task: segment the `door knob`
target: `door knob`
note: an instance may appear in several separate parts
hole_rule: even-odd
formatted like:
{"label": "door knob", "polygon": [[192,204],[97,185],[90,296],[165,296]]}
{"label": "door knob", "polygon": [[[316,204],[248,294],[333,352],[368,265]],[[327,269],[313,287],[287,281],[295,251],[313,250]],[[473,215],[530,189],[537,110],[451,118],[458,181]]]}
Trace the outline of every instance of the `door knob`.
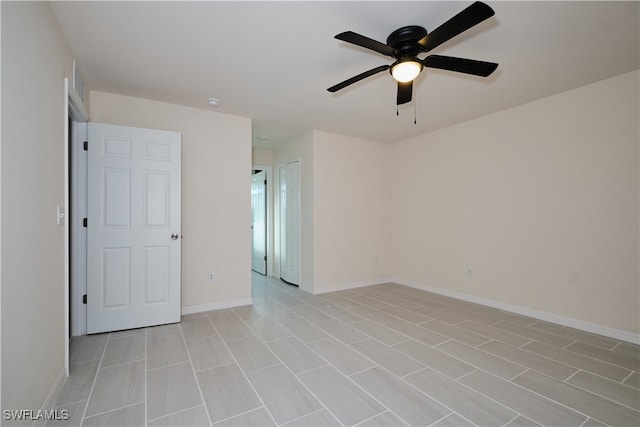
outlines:
{"label": "door knob", "polygon": [[177,240],[179,236],[180,235],[173,233],[175,234],[171,234],[171,239],[173,240]]}

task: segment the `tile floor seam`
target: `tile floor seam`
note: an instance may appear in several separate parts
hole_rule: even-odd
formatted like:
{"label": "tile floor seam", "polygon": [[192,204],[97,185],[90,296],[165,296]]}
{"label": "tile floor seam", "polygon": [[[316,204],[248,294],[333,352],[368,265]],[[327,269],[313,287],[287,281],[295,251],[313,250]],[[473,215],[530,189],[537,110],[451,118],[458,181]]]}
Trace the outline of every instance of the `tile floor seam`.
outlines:
{"label": "tile floor seam", "polygon": [[[255,408],[253,408],[237,414],[229,416],[229,417],[219,420],[218,420],[214,423],[213,424],[210,420],[210,425],[213,426],[217,424],[218,425],[224,426],[224,424],[220,424],[232,419],[245,415],[260,409],[265,409],[268,413],[268,411],[265,405]],[[278,426],[277,422],[275,425]]]}
{"label": "tile floor seam", "polygon": [[580,385],[564,381],[566,384],[573,387],[583,391],[591,394],[605,400],[624,407],[636,412],[637,412],[640,417],[640,410],[632,407],[622,402],[618,401],[606,396],[602,395],[595,391],[581,386]]}
{"label": "tile floor seam", "polygon": [[320,366],[319,366],[309,369],[297,372],[296,375],[302,375],[316,371],[331,365],[330,365],[323,359],[324,364]]}
{"label": "tile floor seam", "polygon": [[[150,368],[152,369],[147,369],[148,372],[151,372],[159,370],[174,367],[180,365],[191,362],[188,360],[182,360],[184,361],[176,362],[158,367]],[[139,360],[140,361],[143,359]]]}
{"label": "tile floor seam", "polygon": [[[549,396],[547,396],[536,391],[514,382],[510,381],[510,383],[527,391],[550,401],[554,402],[554,403],[581,415],[587,417],[587,419],[592,418],[600,422],[605,425],[609,426],[610,425],[603,421],[598,418],[585,413],[578,409],[558,401]],[[534,371],[537,373],[553,380],[563,382],[563,381],[540,372]],[[573,386],[571,383],[567,385]],[[523,373],[519,375],[523,375]]]}
{"label": "tile floor seam", "polygon": [[100,369],[112,368],[119,367],[129,364],[138,362],[145,361],[146,357],[142,358],[129,361],[117,363],[117,364],[106,365],[102,365]]}
{"label": "tile floor seam", "polygon": [[366,425],[365,423],[378,417],[387,412],[391,413],[387,408],[379,413],[360,422],[354,425],[353,427],[356,427]]}
{"label": "tile floor seam", "polygon": [[471,425],[476,425],[476,424],[466,419],[466,418],[459,414],[455,412],[453,412],[444,416],[430,424],[428,425],[431,427],[431,426],[435,426],[441,421],[442,421],[453,414],[454,414],[462,418],[466,421],[469,421]]}
{"label": "tile floor seam", "polygon": [[[451,379],[460,386],[483,397],[504,408],[516,414],[516,416],[510,421],[504,425],[508,425],[512,421],[516,419],[520,416],[526,417],[515,409],[510,407],[503,403],[491,397],[486,395],[459,381],[462,378],[475,372],[480,371],[484,372],[487,374],[496,376],[488,372],[484,371],[478,368],[478,369],[463,375],[457,379]],[[476,425],[476,423],[468,419],[461,414],[454,411],[455,413],[471,423],[471,424]],[[437,373],[437,370],[430,368],[424,368],[426,369],[430,369]],[[446,377],[443,373],[442,376]]]}
{"label": "tile floor seam", "polygon": [[95,374],[89,394],[87,398],[86,404],[84,408],[80,423],[83,424],[89,404],[91,401],[92,396],[95,386],[101,367],[102,361],[104,357],[105,352],[110,339],[111,334],[109,333],[107,336],[106,341],[102,350],[102,352]]}
{"label": "tile floor seam", "polygon": [[[535,391],[521,385],[508,380],[504,380],[512,385],[517,387],[525,391],[533,394],[544,399],[552,402],[555,404],[567,409],[580,415],[586,417],[585,421],[581,425],[585,422],[591,417],[574,408],[570,407],[555,400],[548,396],[539,393]],[[520,413],[515,409],[510,407],[500,402],[496,401],[497,402],[511,410],[516,413]],[[479,391],[476,391],[484,396],[493,400],[495,400]],[[522,414],[521,414],[524,418],[531,418],[527,416]],[[548,377],[554,379],[556,378],[550,377]],[[524,374],[522,373],[517,376]],[[603,423],[605,425],[609,424]]]}
{"label": "tile floor seam", "polygon": [[[368,370],[378,368],[382,370],[387,374],[398,379],[407,386],[413,389],[418,393],[423,395],[450,411],[451,412],[444,417],[451,415],[452,413],[462,416],[447,405],[436,398],[425,392],[419,389],[415,386],[407,381],[402,377],[396,375],[387,369],[379,365],[374,367],[367,369],[361,372],[365,372]],[[399,418],[411,426],[411,423],[406,422],[404,419],[397,414],[393,413]],[[349,378],[358,374],[356,373],[349,376]],[[387,406],[383,404],[383,406]],[[391,411],[391,409],[388,410]]]}
{"label": "tile floor seam", "polygon": [[[572,374],[568,377],[562,380],[561,381],[567,384],[571,384],[568,381],[580,372],[583,372],[583,369],[579,368],[577,368],[577,371]],[[585,370],[584,372],[586,372]]]}
{"label": "tile floor seam", "polygon": [[[533,339],[529,339],[531,340],[517,347],[516,348],[523,350],[527,350],[522,348],[532,343],[537,342],[537,341]],[[523,338],[527,338],[529,337],[525,337]],[[506,344],[508,343],[503,343]]]}
{"label": "tile floor seam", "polygon": [[519,373],[508,379],[504,379],[507,381],[512,382],[518,377],[526,373],[531,370],[533,369],[529,368],[526,368],[524,371]]}
{"label": "tile floor seam", "polygon": [[411,423],[408,422],[402,417],[386,405],[357,383],[350,377],[352,377],[363,372],[377,368],[382,368],[379,366],[374,366],[348,376],[345,375],[348,379],[370,397],[380,404],[387,410],[382,412],[388,411],[399,419],[403,422],[408,426],[411,426]]}
{"label": "tile floor seam", "polygon": [[88,402],[88,397],[87,399],[83,399],[76,401],[65,403],[61,405],[54,405],[52,409],[58,409],[63,407],[70,406],[78,404],[82,402]]}
{"label": "tile floor seam", "polygon": [[155,421],[159,420],[163,418],[167,418],[171,416],[192,410],[201,406],[204,406],[204,403],[200,403],[202,404],[195,405],[191,407],[183,409],[162,415],[162,416],[147,420],[146,425]]}
{"label": "tile floor seam", "polygon": [[[633,369],[629,368],[616,363],[586,354],[575,351],[568,348],[564,349],[572,353],[597,361],[615,366],[622,369],[629,370],[633,372],[640,372]],[[603,350],[606,351],[608,350]]]}
{"label": "tile floor seam", "polygon": [[83,421],[84,423],[84,420],[100,416],[124,409],[136,406],[142,404],[146,407],[146,403],[143,399],[142,401],[135,402],[105,411],[90,415],[89,417],[85,417]]}
{"label": "tile floor seam", "polygon": [[[275,418],[254,386],[240,365],[234,354],[232,352],[226,341],[223,339],[221,340],[227,351],[231,357],[234,361],[239,370],[253,391],[256,396],[259,400],[267,413],[271,418],[275,425],[279,424],[275,421]],[[208,316],[210,322],[218,335],[221,337],[220,332],[211,318]],[[234,312],[232,312],[234,316],[242,321]],[[214,421],[209,418],[211,426]],[[207,406],[203,397],[203,403]],[[209,417],[208,407],[207,412]],[[234,415],[238,416],[239,414]],[[256,408],[252,408],[255,410]]]}
{"label": "tile floor seam", "polygon": [[[511,363],[519,366],[528,370],[530,369],[540,373],[547,375],[543,372],[539,371],[538,369],[523,365],[523,364],[506,358],[491,352],[485,350],[477,347],[477,350],[483,351],[488,354],[492,355],[499,358]],[[534,356],[542,358],[550,361],[556,363],[578,370],[579,368],[574,367],[559,361],[524,350],[522,350]],[[564,379],[555,378],[562,382]],[[570,375],[571,376],[575,374],[575,372]]]}
{"label": "tile floor seam", "polygon": [[[432,346],[432,348],[437,350],[459,361],[467,364],[473,367],[477,370],[479,370],[497,377],[502,378],[495,374],[485,369],[478,366],[471,362],[467,361],[445,351],[439,349],[438,347],[442,344],[451,341],[458,342],[451,339],[451,340]],[[526,367],[501,357],[497,356],[482,349],[471,347],[476,350],[481,351],[489,356],[493,356],[506,361],[524,369],[525,371],[531,368]],[[473,371],[460,377],[461,378],[474,372]],[[516,376],[522,374],[524,371],[517,374]]]}
{"label": "tile floor seam", "polygon": [[[271,364],[266,366],[262,366],[258,368],[250,369],[246,369],[241,366],[240,367],[244,372],[249,373],[253,373],[262,371],[280,365],[284,365],[284,361],[283,363],[278,357],[279,362]],[[274,352],[267,346],[272,353]],[[266,345],[266,342],[262,344]]]}
{"label": "tile floor seam", "polygon": [[[490,373],[479,368],[469,373],[465,374],[460,377],[452,380],[461,386],[466,388],[491,401],[502,407],[515,413],[516,415],[513,419],[505,424],[506,427],[509,423],[521,416],[525,418],[529,418],[517,410],[496,399],[481,392],[476,390],[470,386],[460,381],[460,379],[479,371],[489,375],[492,375],[498,378],[497,376]],[[504,381],[511,382],[510,380],[506,380]]]}
{"label": "tile floor seam", "polygon": [[607,350],[612,351],[616,348],[622,345],[622,343],[623,342],[619,341],[611,348]]}
{"label": "tile floor seam", "polygon": [[[506,423],[501,426],[502,427],[506,427],[510,425],[512,423],[517,419],[520,417],[526,418],[528,418],[516,411],[513,411],[516,413],[515,417],[510,420]],[[502,406],[504,406],[503,404]]]}
{"label": "tile floor seam", "polygon": [[[201,405],[203,406],[206,415],[210,426],[213,424],[208,408],[204,399],[204,395],[203,394],[201,385],[194,367],[190,351],[185,338],[181,323],[179,327],[188,358],[190,366],[194,376],[195,381],[197,386],[201,401]],[[214,323],[207,317],[210,323]],[[197,405],[193,407],[200,406]]]}
{"label": "tile floor seam", "polygon": [[[342,424],[343,424],[336,415],[325,404],[299,377],[299,376],[290,369],[278,355],[274,353],[264,341],[260,337],[256,335],[257,339],[279,360],[283,367],[289,371],[302,386],[318,401],[321,406],[325,409],[337,420]],[[242,319],[238,316],[236,317],[251,329],[249,325]],[[328,361],[318,354],[319,357],[335,369]],[[254,390],[261,400],[266,408],[266,405],[262,399],[254,388]],[[282,425],[287,424],[293,420],[289,420],[280,424]],[[242,372],[246,375],[243,368],[239,365]],[[253,385],[247,376],[247,379],[253,388]],[[275,417],[271,416],[274,420],[275,423]],[[309,350],[314,351],[310,347]],[[277,421],[275,425],[278,425]],[[310,415],[307,414],[303,416]],[[236,357],[232,355],[234,358]],[[270,411],[266,410],[270,413]]]}
{"label": "tile floor seam", "polygon": [[[473,374],[473,373],[478,371],[482,371],[481,369],[476,367],[472,365],[469,366],[475,367],[473,368],[475,369],[456,378],[453,378],[453,380],[458,381],[467,376]],[[485,371],[484,371],[482,372],[487,372]]]}
{"label": "tile floor seam", "polygon": [[[631,370],[631,371],[625,378],[620,381],[621,384],[625,385],[627,385],[623,383],[628,380],[630,377],[634,375],[634,372],[638,372],[639,371],[635,371]],[[634,386],[633,388],[635,388]]]}
{"label": "tile floor seam", "polygon": [[[282,426],[288,424],[290,424],[314,414],[318,413],[324,410],[326,410],[339,422],[341,426],[346,427],[344,423],[343,423],[331,412],[323,405],[323,408],[318,409],[313,411],[309,413],[293,419],[279,425]],[[292,425],[295,426],[295,424]]]}
{"label": "tile floor seam", "polygon": [[[349,375],[345,374],[334,365],[307,345],[311,343],[302,343],[311,351],[323,360],[324,360],[327,365],[334,369],[342,375],[343,375],[356,387],[361,390],[387,410],[392,414],[397,417],[408,425],[411,423],[406,423],[403,418],[391,410],[388,406],[381,402],[373,396],[366,390],[354,381],[350,377],[356,374],[374,368],[367,368],[353,374]],[[312,394],[331,415],[342,424],[342,423],[336,415],[326,407],[326,406],[316,395],[312,393]],[[296,374],[291,371],[298,381],[300,381],[308,390],[308,388]],[[282,326],[285,326],[276,320],[275,321]],[[372,361],[376,366],[373,367],[379,366],[376,363]],[[283,362],[283,365],[287,366]],[[335,339],[334,337],[331,338]]]}
{"label": "tile floor seam", "polygon": [[575,341],[575,340],[565,346],[563,347],[559,347],[562,348],[563,350],[567,350],[572,351],[567,348],[577,343],[579,341]]}
{"label": "tile floor seam", "polygon": [[588,418],[584,421],[582,422],[584,423],[581,423],[580,427],[584,427],[586,424],[591,418],[590,417]]}

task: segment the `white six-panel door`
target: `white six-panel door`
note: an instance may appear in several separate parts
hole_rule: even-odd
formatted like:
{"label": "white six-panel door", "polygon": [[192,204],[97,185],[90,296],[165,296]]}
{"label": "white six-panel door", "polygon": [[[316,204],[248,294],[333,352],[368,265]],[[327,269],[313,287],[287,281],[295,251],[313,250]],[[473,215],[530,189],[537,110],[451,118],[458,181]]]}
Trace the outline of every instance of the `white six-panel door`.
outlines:
{"label": "white six-panel door", "polygon": [[181,231],[181,133],[117,126],[89,122],[88,168],[87,333],[94,333],[170,323],[180,321]]}

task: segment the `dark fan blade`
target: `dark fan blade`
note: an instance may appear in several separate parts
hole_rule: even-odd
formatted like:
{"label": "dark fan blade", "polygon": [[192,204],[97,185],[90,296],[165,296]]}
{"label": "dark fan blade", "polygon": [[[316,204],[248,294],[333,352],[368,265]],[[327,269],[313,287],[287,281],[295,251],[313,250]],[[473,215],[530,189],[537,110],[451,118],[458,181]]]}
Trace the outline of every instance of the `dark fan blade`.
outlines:
{"label": "dark fan blade", "polygon": [[398,81],[397,101],[397,105],[399,105],[410,102],[412,98],[412,92],[413,80],[405,83],[399,82]]}
{"label": "dark fan blade", "polygon": [[389,56],[394,52],[393,48],[385,44],[361,35],[350,31],[346,31],[335,36],[335,38],[340,40],[354,44],[365,48],[373,50],[384,55]]}
{"label": "dark fan blade", "polygon": [[423,65],[426,67],[442,69],[452,71],[486,77],[493,73],[498,66],[498,63],[486,62],[462,58],[436,55],[430,55],[423,60]]}
{"label": "dark fan blade", "polygon": [[378,73],[389,69],[391,65],[383,65],[378,67],[377,67],[362,73],[344,81],[331,87],[327,89],[330,92],[335,92],[346,87],[363,79]]}
{"label": "dark fan blade", "polygon": [[427,52],[463,32],[494,15],[493,9],[482,2],[477,1],[434,30],[418,42],[422,47],[423,52]]}

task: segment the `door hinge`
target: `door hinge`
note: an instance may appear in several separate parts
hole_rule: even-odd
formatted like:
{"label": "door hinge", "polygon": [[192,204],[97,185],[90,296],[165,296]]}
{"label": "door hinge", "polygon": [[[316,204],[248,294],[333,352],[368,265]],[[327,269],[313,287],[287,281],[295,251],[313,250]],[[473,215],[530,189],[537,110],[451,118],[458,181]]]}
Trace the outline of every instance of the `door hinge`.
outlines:
{"label": "door hinge", "polygon": [[87,296],[88,295],[84,294],[82,300],[83,300],[83,304],[87,304]]}
{"label": "door hinge", "polygon": [[267,181],[265,178],[264,183],[265,187],[267,185]]}
{"label": "door hinge", "polygon": [[88,151],[88,141],[84,141],[83,146],[84,151]]}
{"label": "door hinge", "polygon": [[266,254],[264,257],[264,261],[267,261],[267,257]]}
{"label": "door hinge", "polygon": [[83,222],[82,220],[83,226],[85,228],[87,228],[88,224],[88,220],[87,218],[83,218]]}

